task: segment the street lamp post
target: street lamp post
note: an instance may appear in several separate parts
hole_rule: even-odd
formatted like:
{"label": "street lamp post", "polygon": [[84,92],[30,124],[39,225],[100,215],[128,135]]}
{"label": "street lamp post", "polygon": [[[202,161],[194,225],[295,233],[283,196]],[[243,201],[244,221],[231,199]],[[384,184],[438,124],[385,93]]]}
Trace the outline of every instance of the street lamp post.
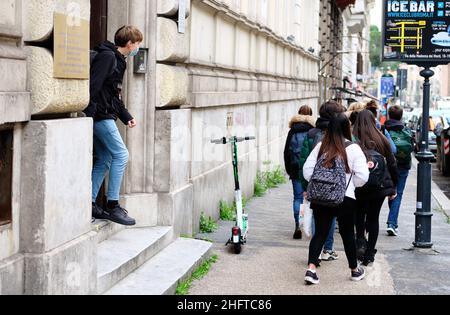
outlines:
{"label": "street lamp post", "polygon": [[413,244],[416,248],[432,248],[433,244],[431,240],[431,233],[432,217],[433,215],[431,211],[431,162],[434,156],[429,150],[429,118],[430,96],[430,79],[435,73],[429,68],[434,65],[423,65],[424,69],[419,73],[425,79],[423,87],[423,109],[420,144],[420,152],[417,154],[418,164],[417,210],[415,214],[416,218],[415,241]]}

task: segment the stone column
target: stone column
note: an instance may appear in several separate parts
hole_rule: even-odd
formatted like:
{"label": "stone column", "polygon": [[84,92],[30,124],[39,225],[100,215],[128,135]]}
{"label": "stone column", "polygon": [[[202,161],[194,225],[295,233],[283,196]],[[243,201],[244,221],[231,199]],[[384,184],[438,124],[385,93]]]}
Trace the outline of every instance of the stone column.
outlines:
{"label": "stone column", "polygon": [[24,128],[22,141],[21,186],[21,218],[20,222],[21,228],[20,244],[22,251],[26,253],[25,262],[25,294],[91,294],[96,292],[96,234],[91,232],[91,188],[92,152],[92,120],[88,118],[82,119],[73,119],[29,122]]}
{"label": "stone column", "polygon": [[[20,165],[20,209],[20,247],[25,255],[25,272],[24,294],[92,294],[96,292],[96,234],[91,232],[91,199],[92,145],[93,123],[91,118],[74,119],[31,121],[24,126],[21,141],[22,158]],[[31,114],[56,114],[77,112],[83,110],[89,103],[89,80],[55,79],[54,72],[53,47],[42,48],[36,46],[46,41],[54,30],[54,13],[60,13],[90,21],[90,0],[29,0],[24,3],[24,40],[29,41],[30,45],[27,49],[28,59],[28,85],[31,90]]]}
{"label": "stone column", "polygon": [[[13,139],[12,164],[6,167],[12,167],[11,210],[10,216],[11,222],[0,226],[0,295],[16,295],[23,294],[24,289],[23,285],[24,279],[24,257],[20,251],[20,183],[21,136],[22,128],[22,123],[30,119],[30,95],[27,91],[26,82],[27,71],[26,66],[26,56],[22,48],[22,0],[1,0],[0,6],[0,131],[7,129],[12,135]],[[0,195],[7,192],[0,191]]]}

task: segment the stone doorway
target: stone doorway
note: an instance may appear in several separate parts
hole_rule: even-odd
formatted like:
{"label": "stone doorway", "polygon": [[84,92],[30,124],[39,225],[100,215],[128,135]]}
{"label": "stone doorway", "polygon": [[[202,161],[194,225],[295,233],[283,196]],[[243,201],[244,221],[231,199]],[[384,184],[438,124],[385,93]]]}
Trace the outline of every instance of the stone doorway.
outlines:
{"label": "stone doorway", "polygon": [[[108,0],[91,0],[91,9],[90,32],[90,49],[94,48],[103,42],[107,40],[108,8]],[[107,204],[106,191],[106,185],[105,181],[102,186],[98,195],[97,204],[105,208]],[[94,163],[95,161],[95,151],[94,153]]]}
{"label": "stone doorway", "polygon": [[13,128],[8,128],[0,127],[0,226],[6,225],[12,223],[12,184],[13,162]]}

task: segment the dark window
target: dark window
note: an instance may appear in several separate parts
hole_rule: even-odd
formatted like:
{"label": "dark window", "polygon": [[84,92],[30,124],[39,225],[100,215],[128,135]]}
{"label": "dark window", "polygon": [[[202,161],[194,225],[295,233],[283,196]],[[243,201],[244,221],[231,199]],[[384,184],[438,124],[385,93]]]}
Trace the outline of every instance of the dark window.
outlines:
{"label": "dark window", "polygon": [[363,70],[364,65],[363,58],[362,54],[360,53],[358,53],[357,58],[357,74],[358,74],[362,75],[364,71]]}
{"label": "dark window", "polygon": [[91,0],[91,23],[90,28],[91,32],[90,36],[90,43],[91,49],[103,42],[107,39],[107,18],[108,0]]}
{"label": "dark window", "polygon": [[0,129],[0,226],[5,225],[11,223],[12,219],[12,181],[13,159],[13,129]]}

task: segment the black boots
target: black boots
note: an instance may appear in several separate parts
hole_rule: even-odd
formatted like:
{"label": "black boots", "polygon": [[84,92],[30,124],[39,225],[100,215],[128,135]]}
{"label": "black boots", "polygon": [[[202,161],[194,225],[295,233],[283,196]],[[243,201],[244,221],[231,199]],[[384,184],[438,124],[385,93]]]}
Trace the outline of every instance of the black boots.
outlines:
{"label": "black boots", "polygon": [[296,223],[296,226],[295,231],[293,237],[294,239],[301,240],[302,238],[302,233],[300,228],[300,224],[298,223]]}

